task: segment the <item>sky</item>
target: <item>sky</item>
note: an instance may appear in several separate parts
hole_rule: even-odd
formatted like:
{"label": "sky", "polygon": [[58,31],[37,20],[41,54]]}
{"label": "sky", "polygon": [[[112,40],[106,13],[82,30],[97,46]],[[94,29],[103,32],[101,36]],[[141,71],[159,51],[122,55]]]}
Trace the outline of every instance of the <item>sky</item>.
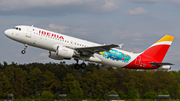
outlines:
{"label": "sky", "polygon": [[[0,0],[0,30],[1,34],[0,39],[0,63],[3,63],[5,61],[10,64],[10,63],[14,62],[18,64],[26,64],[35,62],[42,63],[46,63],[53,62],[58,63],[62,61],[53,60],[48,58],[48,51],[29,46],[27,49],[26,54],[22,55],[21,52],[25,46],[21,43],[16,42],[8,38],[4,34],[5,30],[17,25],[33,25],[40,28],[49,30],[75,37],[102,44],[119,44],[124,43],[123,50],[125,50],[137,53],[137,52],[141,52],[167,34],[175,36],[175,39],[169,51],[164,60],[164,62],[169,62],[174,63],[171,70],[180,70],[180,49],[179,45],[180,41],[180,0]],[[76,63],[73,59],[65,63]]]}

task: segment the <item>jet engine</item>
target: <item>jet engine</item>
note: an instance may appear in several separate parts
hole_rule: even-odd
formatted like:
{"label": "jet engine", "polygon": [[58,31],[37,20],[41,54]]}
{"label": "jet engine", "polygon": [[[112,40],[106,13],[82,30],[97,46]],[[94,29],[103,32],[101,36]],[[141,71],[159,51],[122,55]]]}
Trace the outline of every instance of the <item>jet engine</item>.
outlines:
{"label": "jet engine", "polygon": [[57,53],[53,52],[50,51],[49,54],[49,58],[57,60],[63,60],[63,57],[61,57],[55,54]]}
{"label": "jet engine", "polygon": [[162,66],[158,68],[162,70],[167,70],[171,69],[171,66],[169,65],[162,65]]}
{"label": "jet engine", "polygon": [[72,49],[64,47],[57,46],[56,55],[57,55],[66,59],[70,59],[71,58],[75,55],[75,51]]}

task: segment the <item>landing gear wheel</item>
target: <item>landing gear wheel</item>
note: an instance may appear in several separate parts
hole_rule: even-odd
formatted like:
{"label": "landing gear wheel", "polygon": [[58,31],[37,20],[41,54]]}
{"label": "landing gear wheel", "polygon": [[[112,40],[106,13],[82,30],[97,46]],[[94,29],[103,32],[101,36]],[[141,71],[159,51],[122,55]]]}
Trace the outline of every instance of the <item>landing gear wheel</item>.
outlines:
{"label": "landing gear wheel", "polygon": [[22,50],[21,53],[24,54],[27,52],[24,50]]}
{"label": "landing gear wheel", "polygon": [[86,64],[84,63],[83,63],[79,66],[83,69],[87,68],[86,67]]}
{"label": "landing gear wheel", "polygon": [[26,48],[29,46],[26,44],[24,44],[25,47],[23,48],[25,49],[20,52],[23,54],[27,53],[26,52]]}
{"label": "landing gear wheel", "polygon": [[80,65],[79,64],[75,64],[74,67],[77,71],[80,67]]}

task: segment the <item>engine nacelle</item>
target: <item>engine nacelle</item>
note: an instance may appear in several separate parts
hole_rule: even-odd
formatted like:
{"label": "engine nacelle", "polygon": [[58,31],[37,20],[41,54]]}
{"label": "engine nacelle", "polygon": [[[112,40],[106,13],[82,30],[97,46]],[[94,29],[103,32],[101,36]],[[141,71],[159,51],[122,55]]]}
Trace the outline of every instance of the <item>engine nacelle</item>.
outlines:
{"label": "engine nacelle", "polygon": [[162,70],[167,70],[171,69],[171,66],[169,65],[162,65],[162,66],[158,68]]}
{"label": "engine nacelle", "polygon": [[75,55],[75,51],[72,49],[64,47],[59,47],[58,45],[56,55],[57,55],[66,59],[70,59],[71,58]]}
{"label": "engine nacelle", "polygon": [[63,60],[63,57],[61,57],[55,54],[57,53],[53,52],[50,51],[49,54],[49,58],[57,60]]}

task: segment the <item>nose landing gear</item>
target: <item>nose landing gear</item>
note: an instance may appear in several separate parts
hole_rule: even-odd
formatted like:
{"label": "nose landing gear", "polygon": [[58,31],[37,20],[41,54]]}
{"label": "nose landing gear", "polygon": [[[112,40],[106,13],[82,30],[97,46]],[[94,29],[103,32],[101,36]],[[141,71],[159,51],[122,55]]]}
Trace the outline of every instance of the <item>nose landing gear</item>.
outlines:
{"label": "nose landing gear", "polygon": [[25,49],[20,52],[23,54],[27,53],[26,52],[26,48],[29,46],[26,44],[24,44],[25,47],[23,48]]}

